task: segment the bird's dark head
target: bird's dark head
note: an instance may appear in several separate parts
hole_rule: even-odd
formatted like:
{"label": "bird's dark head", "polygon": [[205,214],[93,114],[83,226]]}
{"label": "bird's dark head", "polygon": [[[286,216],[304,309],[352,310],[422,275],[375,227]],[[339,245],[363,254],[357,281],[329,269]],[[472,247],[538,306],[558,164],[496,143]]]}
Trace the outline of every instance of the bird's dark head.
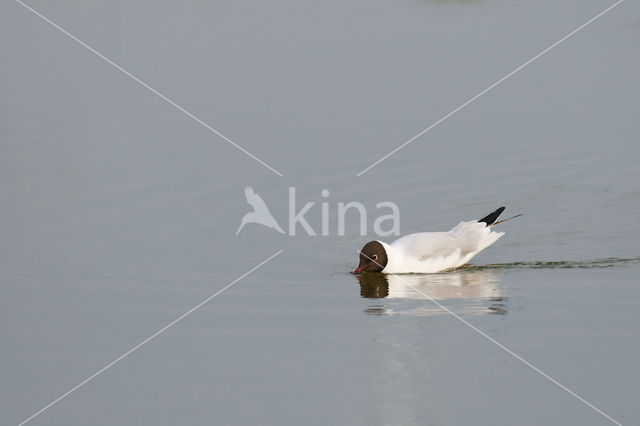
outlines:
{"label": "bird's dark head", "polygon": [[387,254],[383,244],[378,241],[370,241],[364,245],[360,252],[359,261],[359,265],[353,273],[359,273],[367,271],[370,272],[381,272],[387,264],[388,260]]}

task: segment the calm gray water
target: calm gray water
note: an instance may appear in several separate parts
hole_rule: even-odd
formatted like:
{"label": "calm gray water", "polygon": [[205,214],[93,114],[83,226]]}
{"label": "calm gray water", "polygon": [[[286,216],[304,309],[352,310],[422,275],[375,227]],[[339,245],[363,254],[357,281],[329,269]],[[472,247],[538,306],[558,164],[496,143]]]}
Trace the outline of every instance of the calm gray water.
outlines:
{"label": "calm gray water", "polygon": [[[0,424],[15,426],[280,249],[284,252],[27,423],[35,425],[316,425],[468,425],[613,424],[608,419],[533,370],[395,277],[353,276],[357,249],[374,236],[360,236],[355,215],[349,216],[345,236],[337,236],[336,203],[360,200],[375,220],[377,202],[394,201],[401,210],[401,233],[448,229],[462,220],[477,219],[501,205],[525,216],[500,226],[506,235],[460,271],[405,277],[413,286],[528,361],[624,425],[639,424],[640,328],[640,120],[640,8],[636,2],[625,2],[382,163],[356,178],[361,170],[612,4],[607,1],[340,1],[209,2],[37,1],[28,4],[284,174],[276,175],[13,1],[0,4]],[[316,202],[306,218],[319,231],[322,200],[330,207],[330,237],[288,236],[254,224],[233,235],[248,207],[242,190],[251,184],[286,228],[288,187],[296,186],[298,205]]]}

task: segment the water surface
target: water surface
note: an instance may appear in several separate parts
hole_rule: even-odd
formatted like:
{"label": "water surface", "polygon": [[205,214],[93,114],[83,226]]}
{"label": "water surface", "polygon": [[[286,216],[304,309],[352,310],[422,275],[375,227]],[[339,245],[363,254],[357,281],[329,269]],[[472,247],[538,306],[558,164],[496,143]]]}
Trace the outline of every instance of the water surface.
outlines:
{"label": "water surface", "polygon": [[[0,5],[0,201],[0,424],[17,424],[280,249],[283,253],[34,419],[29,424],[99,425],[322,424],[462,425],[467,424],[607,424],[606,419],[428,300],[421,291],[521,356],[625,425],[638,423],[640,336],[640,249],[639,84],[640,8],[627,1],[361,177],[355,174],[610,5],[604,1],[518,2],[496,1],[209,2],[191,1],[172,4],[88,1],[54,3],[37,0],[29,4],[283,173],[276,175],[12,1]],[[356,250],[374,236],[360,236],[355,216],[348,216],[346,236],[337,236],[336,204],[354,200],[364,203],[375,220],[375,203],[392,200],[401,208],[401,233],[449,229],[460,221],[479,218],[501,205],[524,216],[500,226],[506,235],[458,272],[403,277],[358,277],[349,273],[356,265]],[[281,224],[287,224],[289,186],[296,186],[299,205],[316,202],[306,218],[319,231],[322,200],[330,204],[330,237],[286,236],[254,224],[233,235],[248,208],[242,191],[252,184]]]}

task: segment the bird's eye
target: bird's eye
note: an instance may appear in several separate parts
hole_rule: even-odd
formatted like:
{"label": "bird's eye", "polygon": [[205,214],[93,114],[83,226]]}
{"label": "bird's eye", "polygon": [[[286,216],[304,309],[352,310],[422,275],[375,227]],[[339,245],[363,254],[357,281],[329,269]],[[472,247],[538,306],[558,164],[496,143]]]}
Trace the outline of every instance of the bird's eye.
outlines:
{"label": "bird's eye", "polygon": [[378,255],[376,254],[374,254],[371,256],[374,261],[377,261],[378,257]]}

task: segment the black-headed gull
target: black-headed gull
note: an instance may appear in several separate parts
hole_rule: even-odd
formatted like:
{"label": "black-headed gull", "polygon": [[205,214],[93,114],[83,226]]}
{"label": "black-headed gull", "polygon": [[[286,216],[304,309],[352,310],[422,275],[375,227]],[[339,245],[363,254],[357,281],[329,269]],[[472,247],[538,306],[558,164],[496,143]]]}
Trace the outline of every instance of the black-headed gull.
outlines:
{"label": "black-headed gull", "polygon": [[433,273],[456,268],[468,263],[474,256],[492,244],[505,233],[492,231],[492,227],[520,215],[499,222],[495,222],[506,207],[501,207],[478,221],[461,222],[449,231],[445,232],[425,232],[410,234],[400,238],[390,244],[379,241],[371,241],[364,245],[360,253],[359,265],[353,273],[370,272],[395,273]]}

